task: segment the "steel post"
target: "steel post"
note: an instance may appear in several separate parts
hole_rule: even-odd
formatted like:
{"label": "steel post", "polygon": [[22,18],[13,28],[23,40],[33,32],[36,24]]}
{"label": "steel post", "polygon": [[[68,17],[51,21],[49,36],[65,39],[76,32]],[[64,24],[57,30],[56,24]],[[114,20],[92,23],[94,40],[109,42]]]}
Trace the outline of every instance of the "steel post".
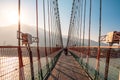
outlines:
{"label": "steel post", "polygon": [[110,55],[111,51],[112,47],[111,49],[112,44],[111,42],[109,46],[111,47],[108,49],[108,51],[106,56],[106,60],[105,69],[104,80],[108,80],[108,77],[109,67]]}
{"label": "steel post", "polygon": [[18,0],[18,53],[19,67],[19,80],[25,80],[24,73],[23,65],[22,54],[21,46],[20,37],[20,33],[21,29],[20,26],[21,28],[20,21],[20,0]]}

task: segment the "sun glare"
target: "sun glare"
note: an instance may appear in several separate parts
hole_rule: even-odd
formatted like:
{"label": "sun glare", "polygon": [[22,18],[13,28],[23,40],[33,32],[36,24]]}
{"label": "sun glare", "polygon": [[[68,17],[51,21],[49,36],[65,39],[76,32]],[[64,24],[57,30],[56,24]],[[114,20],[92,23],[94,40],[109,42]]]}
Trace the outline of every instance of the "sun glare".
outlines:
{"label": "sun glare", "polygon": [[18,20],[18,16],[17,12],[13,11],[9,12],[7,15],[8,21],[12,24],[17,24]]}
{"label": "sun glare", "polygon": [[[18,14],[18,8],[16,6],[12,5],[8,5],[8,7],[4,6],[6,7],[2,8],[0,6],[0,27],[9,26],[9,25],[18,24],[18,17],[19,19]],[[22,25],[23,24],[29,24],[34,25],[34,21],[32,21],[34,18],[35,17],[30,15],[33,13],[30,13],[29,9],[28,12],[26,7],[25,9],[21,9],[20,20]]]}
{"label": "sun glare", "polygon": [[[18,22],[18,14],[17,10],[15,11],[16,10],[11,10],[8,12],[6,12],[6,21],[10,24],[17,24]],[[23,23],[25,22],[24,15],[22,14],[20,19],[22,24]]]}

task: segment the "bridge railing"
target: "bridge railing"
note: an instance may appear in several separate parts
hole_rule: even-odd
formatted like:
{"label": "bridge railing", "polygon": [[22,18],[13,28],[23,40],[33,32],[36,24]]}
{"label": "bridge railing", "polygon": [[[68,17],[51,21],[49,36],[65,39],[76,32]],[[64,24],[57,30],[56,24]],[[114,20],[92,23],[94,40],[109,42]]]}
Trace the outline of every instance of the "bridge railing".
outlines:
{"label": "bridge railing", "polygon": [[[28,50],[27,51],[26,47],[21,47],[22,51],[23,67],[22,67],[24,78],[26,80],[41,80],[47,78],[47,76],[48,76],[50,72],[53,68],[59,57],[62,51],[62,49],[58,47],[59,48],[55,47],[51,48],[51,53],[50,50],[50,49],[48,46],[47,48],[48,58],[49,62],[50,63],[46,64],[46,58],[44,54],[45,54],[44,47],[42,47],[38,48],[40,49],[40,60],[38,60],[42,63],[41,64],[42,73],[38,73],[38,63],[37,48],[35,47],[31,47],[32,54],[33,64],[33,69],[34,73],[35,74],[31,75],[30,57]],[[18,80],[20,79],[18,78],[23,76],[19,76],[19,69],[20,71],[19,66],[18,51],[18,47],[16,46],[0,46],[0,80]],[[45,66],[49,65],[49,69],[47,69],[47,67]],[[34,76],[34,79],[32,79],[32,76]]]}
{"label": "bridge railing", "polygon": [[[106,74],[105,72],[106,66],[108,63],[106,61],[107,56],[108,58],[107,54],[109,50],[110,47],[102,46],[101,49],[100,57],[99,62],[97,57],[98,55],[98,47],[92,46],[94,47],[90,47],[90,52],[89,56],[87,56],[88,52],[88,47],[73,47],[69,48],[69,51],[79,63],[91,78],[95,80],[105,80],[105,74]],[[109,64],[107,68],[108,68],[108,75],[107,80],[119,80],[120,63],[119,58],[120,60],[120,51],[119,47],[115,47],[113,46],[110,53],[110,60]],[[99,64],[98,66],[96,65]]]}

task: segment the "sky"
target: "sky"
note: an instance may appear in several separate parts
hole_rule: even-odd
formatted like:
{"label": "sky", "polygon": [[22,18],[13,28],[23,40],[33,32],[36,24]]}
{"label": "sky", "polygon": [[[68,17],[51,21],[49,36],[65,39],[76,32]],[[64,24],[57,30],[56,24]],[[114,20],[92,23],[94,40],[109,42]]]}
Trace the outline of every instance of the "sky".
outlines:
{"label": "sky", "polygon": [[[104,35],[108,33],[108,32],[115,31],[120,31],[120,0],[102,0],[102,35]],[[0,27],[8,26],[9,25],[16,24],[17,22],[17,0],[0,0]],[[21,0],[21,23],[35,26],[36,21],[35,10],[35,0]],[[72,7],[72,4],[73,0],[58,0],[59,9],[60,15],[61,25],[62,33],[63,35],[67,35],[68,33],[70,18],[71,11]],[[92,0],[92,25],[91,23],[92,29],[91,36],[93,40],[97,39],[98,37],[99,17],[99,1],[101,0]],[[38,0],[39,10],[39,27],[43,28],[43,19],[42,4],[42,0]],[[87,0],[87,4],[86,19],[86,34],[85,34],[87,37],[88,27],[88,23],[89,7],[89,0]],[[47,13],[45,14],[47,15]],[[45,17],[47,18],[47,16]]]}

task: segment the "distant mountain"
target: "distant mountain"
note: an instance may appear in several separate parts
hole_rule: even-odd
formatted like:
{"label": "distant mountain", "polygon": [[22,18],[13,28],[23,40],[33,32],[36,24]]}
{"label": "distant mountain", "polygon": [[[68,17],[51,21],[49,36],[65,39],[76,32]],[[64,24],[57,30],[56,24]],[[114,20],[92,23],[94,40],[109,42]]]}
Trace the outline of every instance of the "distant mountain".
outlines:
{"label": "distant mountain", "polygon": [[1,46],[6,45],[16,45],[17,43],[17,33],[16,35],[17,31],[17,26],[13,25],[15,26],[12,26],[0,27],[0,44]]}
{"label": "distant mountain", "polygon": [[[0,46],[9,46],[7,45],[12,46],[16,46],[18,42],[17,38],[17,34],[18,26],[16,25],[9,25],[11,26],[1,27],[0,28]],[[36,27],[34,26],[25,25],[21,25],[21,32],[26,33],[28,33],[35,37],[36,37]],[[40,45],[43,46],[44,44],[44,30],[40,28],[39,29],[39,33],[40,41]]]}
{"label": "distant mountain", "polygon": [[[0,28],[0,46],[16,46],[18,42],[17,38],[17,34],[18,26],[16,25],[9,25],[11,26],[1,27]],[[21,25],[21,32],[26,33],[28,33],[35,37],[36,37],[36,27],[34,26],[25,25]],[[44,46],[44,30],[40,28],[39,29],[39,34],[40,46]],[[63,36],[63,45],[66,46],[67,40],[67,36],[63,35],[62,38]],[[91,40],[91,46],[97,46],[98,44],[98,42]],[[47,37],[46,35],[47,45],[49,45],[48,39],[49,37],[48,36],[48,32],[46,32]],[[88,42],[87,38],[86,40],[85,38],[85,44],[87,47]],[[102,43],[100,44],[105,46],[107,44]],[[37,44],[32,44],[35,45]]]}
{"label": "distant mountain", "polygon": [[[90,40],[91,46],[98,46],[98,42],[94,41],[95,40]],[[67,37],[64,37],[63,35],[63,41],[65,47],[67,42]],[[84,41],[86,47],[88,44],[88,39],[86,39]],[[103,43],[101,43],[101,46],[107,46],[107,44]]]}
{"label": "distant mountain", "polygon": [[[98,42],[93,40],[90,41],[91,45],[92,46],[98,46]],[[101,41],[101,46],[107,46],[107,44],[106,43],[102,43]],[[85,45],[88,45],[88,39],[85,39]]]}
{"label": "distant mountain", "polygon": [[63,44],[65,48],[67,44],[67,36],[66,35],[62,35],[63,39]]}

